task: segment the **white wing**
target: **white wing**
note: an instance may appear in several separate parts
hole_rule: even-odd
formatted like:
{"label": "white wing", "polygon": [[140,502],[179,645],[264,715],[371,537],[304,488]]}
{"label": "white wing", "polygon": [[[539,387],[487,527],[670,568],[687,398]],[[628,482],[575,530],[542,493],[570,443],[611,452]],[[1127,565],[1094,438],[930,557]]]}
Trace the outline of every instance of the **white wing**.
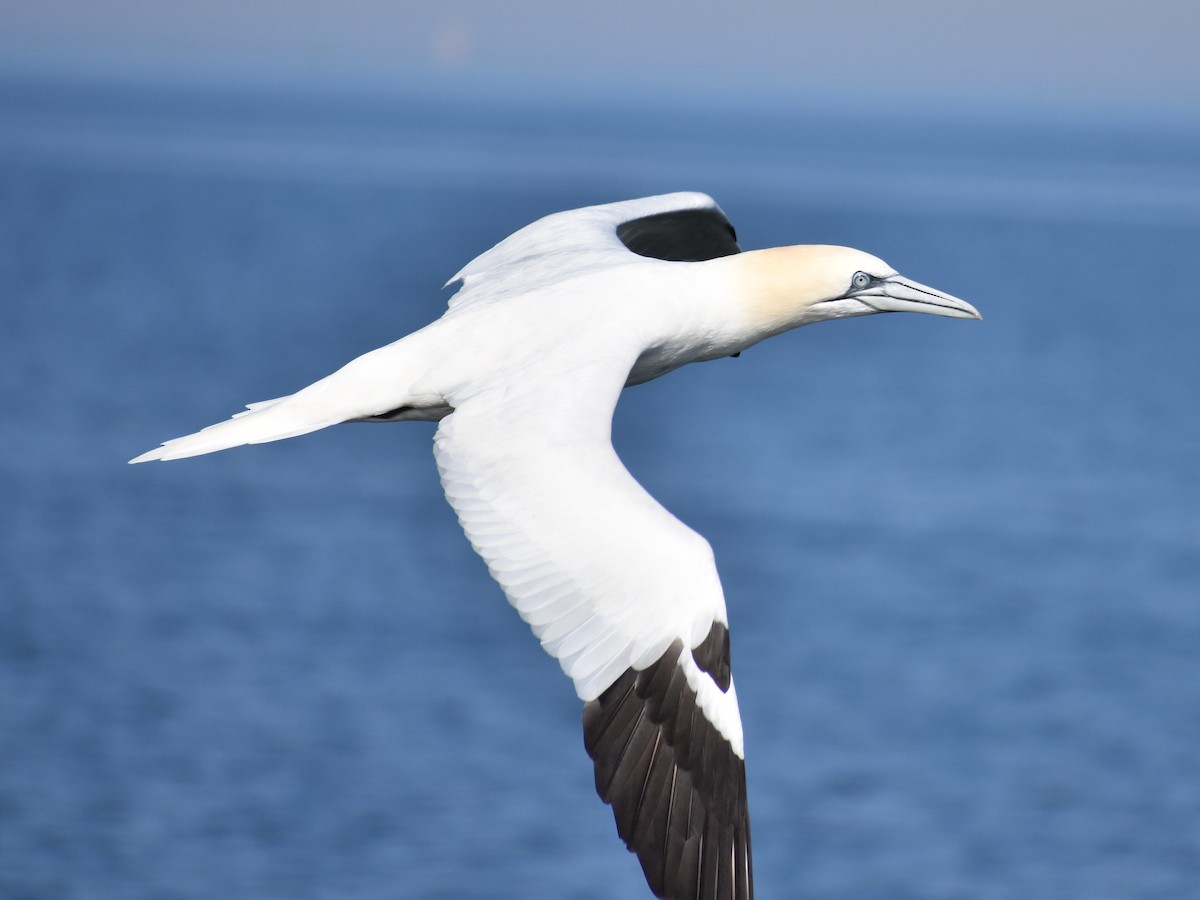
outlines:
{"label": "white wing", "polygon": [[610,359],[577,359],[564,350],[538,362],[536,377],[521,379],[517,373],[488,381],[485,388],[447,397],[456,410],[439,425],[434,450],[445,491],[467,535],[514,606],[573,681],[584,706],[585,745],[595,761],[597,792],[614,807],[619,833],[639,856],[651,887],[661,897],[709,896],[750,897],[749,839],[741,726],[729,665],[725,604],[709,545],[656,502],[624,469],[610,442],[612,412],[634,359],[620,352]]}
{"label": "white wing", "polygon": [[618,236],[618,228],[625,223],[650,217],[701,210],[710,211],[733,232],[716,202],[706,194],[695,192],[679,192],[554,213],[525,226],[468,263],[447,283],[461,282],[462,288],[449,300],[449,308],[456,309],[484,302],[498,302],[514,295],[524,295],[595,266],[622,262],[629,258],[630,249]]}

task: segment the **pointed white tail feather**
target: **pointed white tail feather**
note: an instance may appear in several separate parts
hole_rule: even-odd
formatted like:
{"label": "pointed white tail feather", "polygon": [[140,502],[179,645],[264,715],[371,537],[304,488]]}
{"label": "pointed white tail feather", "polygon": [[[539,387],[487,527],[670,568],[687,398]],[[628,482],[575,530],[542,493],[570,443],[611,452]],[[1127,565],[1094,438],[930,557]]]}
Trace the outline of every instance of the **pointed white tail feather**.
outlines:
{"label": "pointed white tail feather", "polygon": [[[347,421],[367,418],[403,407],[436,408],[445,404],[442,397],[413,386],[442,357],[445,346],[457,346],[454,335],[444,335],[446,326],[435,323],[398,341],[362,355],[326,377],[291,395],[253,403],[230,419],[210,426],[196,433],[172,440],[130,461],[136,463],[154,460],[171,460],[209,453],[246,444],[263,443],[301,435]],[[444,412],[429,417],[439,419]]]}
{"label": "pointed white tail feather", "polygon": [[196,433],[167,441],[159,447],[132,459],[129,463],[138,463],[156,460],[172,460],[201,455],[243,445],[270,442],[309,433],[342,422],[341,418],[312,420],[312,410],[297,409],[283,402],[291,398],[286,397],[249,405],[248,409],[227,420],[209,426]]}

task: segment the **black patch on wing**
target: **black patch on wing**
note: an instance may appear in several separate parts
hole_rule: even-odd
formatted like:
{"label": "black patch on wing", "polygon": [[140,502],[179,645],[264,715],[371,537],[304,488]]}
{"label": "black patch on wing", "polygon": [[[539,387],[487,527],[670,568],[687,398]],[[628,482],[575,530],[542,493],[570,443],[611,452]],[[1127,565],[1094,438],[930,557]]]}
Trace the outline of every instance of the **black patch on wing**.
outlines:
{"label": "black patch on wing", "polygon": [[[753,900],[753,886],[744,762],[704,715],[678,661],[686,649],[677,639],[660,659],[644,671],[628,670],[599,697],[584,706],[584,744],[594,763],[596,789],[602,799],[613,807],[618,833],[638,858],[654,895],[667,900]],[[727,646],[727,638],[714,642]]]}
{"label": "black patch on wing", "polygon": [[666,212],[635,219],[618,226],[616,234],[627,248],[638,255],[669,261],[701,261],[741,253],[733,226],[719,210],[710,208]]}
{"label": "black patch on wing", "polygon": [[718,622],[714,621],[707,637],[696,647],[692,649],[692,655],[699,668],[710,675],[723,692],[727,692],[731,682],[730,653],[729,633],[726,626]]}

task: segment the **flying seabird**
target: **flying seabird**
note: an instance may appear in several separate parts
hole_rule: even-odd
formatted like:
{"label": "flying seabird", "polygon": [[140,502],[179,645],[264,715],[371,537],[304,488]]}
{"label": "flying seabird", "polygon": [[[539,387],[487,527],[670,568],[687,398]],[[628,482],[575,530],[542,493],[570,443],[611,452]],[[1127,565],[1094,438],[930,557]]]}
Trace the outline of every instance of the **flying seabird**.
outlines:
{"label": "flying seabird", "polygon": [[900,311],[979,319],[972,305],[903,277],[875,256],[845,247],[805,245],[742,252],[730,223],[712,198],[700,193],[676,193],[555,213],[521,229],[469,263],[449,283],[459,286],[439,320],[395,342],[368,353],[295,394],[250,405],[231,419],[163,444],[130,462],[175,459],[290,437],[349,421],[439,420],[433,450],[445,493],[472,545],[517,611],[570,678],[583,704],[583,730],[599,796],[613,808],[618,834],[637,855],[650,888],[661,899],[750,900],[753,890],[742,729],[731,666],[727,610],[710,545],[653,499],[624,468],[611,443],[612,415],[622,388],[654,379],[686,364],[731,356],[774,334],[823,320]]}

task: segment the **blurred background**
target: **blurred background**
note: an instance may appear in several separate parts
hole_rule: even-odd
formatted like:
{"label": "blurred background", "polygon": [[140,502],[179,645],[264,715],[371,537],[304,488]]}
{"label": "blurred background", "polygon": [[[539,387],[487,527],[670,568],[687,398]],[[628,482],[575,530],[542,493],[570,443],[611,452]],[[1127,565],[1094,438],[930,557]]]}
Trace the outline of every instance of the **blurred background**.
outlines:
{"label": "blurred background", "polygon": [[356,426],[168,465],[125,467],[125,459],[260,400],[288,393],[439,315],[449,294],[439,287],[468,260],[532,219],[559,209],[687,188],[714,194],[748,247],[810,242],[856,245],[982,309],[983,323],[889,315],[819,326],[627,392],[614,435],[627,466],[664,504],[713,542],[730,606],[761,896],[840,898],[1179,898],[1200,896],[1200,446],[1197,264],[1200,230],[1200,7],[1150,0],[796,4],[471,2],[0,0],[0,896],[7,898],[601,898],[649,896],[594,789],[573,692],[473,556],[437,486],[429,425]]}

